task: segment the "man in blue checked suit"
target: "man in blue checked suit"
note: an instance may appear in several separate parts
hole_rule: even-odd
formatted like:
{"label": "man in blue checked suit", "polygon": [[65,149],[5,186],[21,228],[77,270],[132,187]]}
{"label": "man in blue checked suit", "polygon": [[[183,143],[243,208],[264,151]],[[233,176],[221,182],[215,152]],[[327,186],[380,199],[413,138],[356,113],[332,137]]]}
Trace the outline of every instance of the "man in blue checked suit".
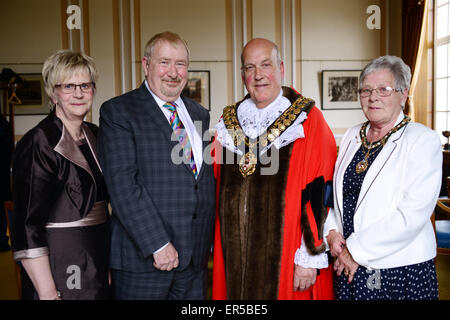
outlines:
{"label": "man in blue checked suit", "polygon": [[184,40],[174,33],[165,32],[156,35],[147,43],[142,61],[145,80],[139,88],[105,102],[100,109],[100,126],[98,140],[99,156],[111,200],[112,210],[112,241],[111,254],[112,284],[116,299],[204,299],[206,295],[207,265],[211,247],[215,209],[215,185],[213,167],[203,161],[203,151],[209,141],[202,141],[203,133],[208,130],[210,118],[207,110],[197,103],[180,95],[188,79],[189,50]]}

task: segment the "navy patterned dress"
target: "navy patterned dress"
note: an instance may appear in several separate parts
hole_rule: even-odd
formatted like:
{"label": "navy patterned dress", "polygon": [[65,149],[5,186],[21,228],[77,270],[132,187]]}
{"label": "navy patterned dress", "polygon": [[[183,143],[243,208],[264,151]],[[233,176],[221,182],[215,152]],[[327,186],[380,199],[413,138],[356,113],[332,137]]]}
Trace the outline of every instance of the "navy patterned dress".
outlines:
{"label": "navy patterned dress", "polygon": [[[336,276],[334,282],[335,297],[339,300],[433,300],[438,299],[438,289],[435,265],[433,259],[425,262],[412,265],[386,269],[375,269],[369,270],[363,266],[359,266],[351,283],[347,284],[347,277],[342,273],[340,277]],[[358,174],[355,170],[357,163],[364,159],[366,150],[362,145],[345,171],[343,183],[343,206],[344,210],[343,217],[343,222],[344,238],[347,239],[354,231],[353,218],[357,201],[364,178],[371,165],[383,147],[378,147],[368,158],[369,167],[365,171]]]}

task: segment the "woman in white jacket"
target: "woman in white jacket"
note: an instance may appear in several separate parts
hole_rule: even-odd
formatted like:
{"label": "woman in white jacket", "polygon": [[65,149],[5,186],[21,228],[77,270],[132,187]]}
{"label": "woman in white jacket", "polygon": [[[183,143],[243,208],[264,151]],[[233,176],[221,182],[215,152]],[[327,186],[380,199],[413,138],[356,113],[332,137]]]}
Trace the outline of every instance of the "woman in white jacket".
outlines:
{"label": "woman in white jacket", "polygon": [[324,234],[331,252],[335,259],[334,267],[337,274],[334,284],[336,299],[438,299],[437,280],[434,261],[436,254],[436,241],[430,218],[436,203],[440,188],[442,171],[442,151],[439,137],[434,131],[418,123],[413,123],[402,112],[407,99],[411,75],[410,68],[398,57],[384,56],[371,61],[363,70],[360,77],[360,98],[362,109],[368,121],[349,129],[342,139],[334,173],[334,208],[330,213],[325,224]]}

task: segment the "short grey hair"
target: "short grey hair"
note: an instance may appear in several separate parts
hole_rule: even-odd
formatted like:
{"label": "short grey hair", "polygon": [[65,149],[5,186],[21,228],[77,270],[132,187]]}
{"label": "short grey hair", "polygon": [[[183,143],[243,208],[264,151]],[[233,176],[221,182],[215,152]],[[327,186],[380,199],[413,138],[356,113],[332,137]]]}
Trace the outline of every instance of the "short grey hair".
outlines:
{"label": "short grey hair", "polygon": [[409,66],[405,64],[403,60],[396,56],[384,55],[386,56],[381,56],[373,60],[366,65],[360,75],[359,82],[360,87],[362,87],[362,84],[367,75],[373,72],[385,69],[389,70],[393,74],[395,81],[396,89],[401,89],[402,91],[405,89],[409,90],[410,86],[411,76],[411,70]]}
{"label": "short grey hair", "polygon": [[188,63],[189,61],[190,51],[187,42],[177,34],[172,32],[166,31],[165,32],[159,33],[153,36],[147,43],[144,50],[144,57],[151,59],[153,55],[156,45],[162,42],[167,42],[173,45],[175,45],[182,44],[185,48],[187,53]]}

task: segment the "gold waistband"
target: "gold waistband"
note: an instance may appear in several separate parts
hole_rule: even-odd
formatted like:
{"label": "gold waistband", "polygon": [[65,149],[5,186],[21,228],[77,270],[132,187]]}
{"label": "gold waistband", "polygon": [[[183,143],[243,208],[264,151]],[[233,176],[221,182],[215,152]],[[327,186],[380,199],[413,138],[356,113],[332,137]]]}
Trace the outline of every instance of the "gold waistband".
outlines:
{"label": "gold waistband", "polygon": [[98,225],[106,222],[108,218],[108,214],[107,205],[106,201],[98,201],[100,202],[95,202],[90,212],[82,219],[76,221],[59,223],[47,223],[45,227],[48,228],[61,228],[80,227],[84,227]]}

